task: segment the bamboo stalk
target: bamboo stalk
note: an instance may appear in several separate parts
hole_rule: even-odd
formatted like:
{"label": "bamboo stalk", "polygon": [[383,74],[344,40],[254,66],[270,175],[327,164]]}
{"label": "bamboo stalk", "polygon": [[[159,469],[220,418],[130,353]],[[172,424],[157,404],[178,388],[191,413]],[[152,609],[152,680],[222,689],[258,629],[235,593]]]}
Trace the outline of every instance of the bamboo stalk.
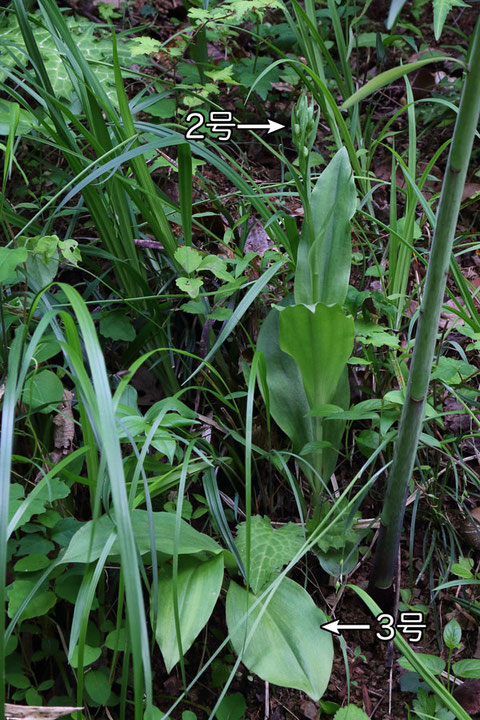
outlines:
{"label": "bamboo stalk", "polygon": [[414,465],[419,437],[421,431],[442,306],[456,226],[474,137],[480,113],[480,17],[475,27],[468,66],[439,203],[435,228],[408,383],[391,470],[389,475],[381,518],[381,524],[370,585],[370,592],[388,599],[392,586],[402,529],[407,491]]}

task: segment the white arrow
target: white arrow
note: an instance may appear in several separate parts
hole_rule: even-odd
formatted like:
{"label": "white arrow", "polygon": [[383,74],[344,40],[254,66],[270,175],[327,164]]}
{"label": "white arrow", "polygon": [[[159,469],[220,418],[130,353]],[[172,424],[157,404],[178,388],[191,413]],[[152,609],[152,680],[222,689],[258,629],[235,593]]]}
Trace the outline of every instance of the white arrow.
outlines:
{"label": "white arrow", "polygon": [[285,127],[285,126],[270,119],[269,119],[267,124],[238,124],[237,127],[239,129],[268,129],[268,134],[270,134]]}
{"label": "white arrow", "polygon": [[336,635],[340,635],[340,631],[345,630],[368,630],[371,628],[370,624],[340,624],[340,620],[334,620],[324,624],[320,626],[320,628],[329,632]]}

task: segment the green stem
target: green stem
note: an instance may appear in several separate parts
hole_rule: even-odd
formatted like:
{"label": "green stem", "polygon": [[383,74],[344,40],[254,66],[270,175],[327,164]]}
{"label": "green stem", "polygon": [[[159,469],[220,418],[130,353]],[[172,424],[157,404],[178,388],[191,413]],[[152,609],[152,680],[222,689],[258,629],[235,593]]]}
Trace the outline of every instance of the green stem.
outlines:
{"label": "green stem", "polygon": [[430,377],[453,242],[475,132],[480,112],[480,17],[473,35],[468,72],[465,80],[438,209],[435,229],[412,361],[393,462],[388,481],[381,518],[381,525],[370,586],[372,591],[387,592],[391,590],[402,529],[406,496],[414,465],[420,432],[422,427]]}

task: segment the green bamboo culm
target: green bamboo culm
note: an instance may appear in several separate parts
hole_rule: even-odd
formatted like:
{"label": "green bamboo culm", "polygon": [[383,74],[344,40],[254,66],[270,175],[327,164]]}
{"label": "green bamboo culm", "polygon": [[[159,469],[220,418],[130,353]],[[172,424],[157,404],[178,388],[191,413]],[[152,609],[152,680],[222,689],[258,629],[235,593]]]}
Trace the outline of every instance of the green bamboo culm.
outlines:
{"label": "green bamboo culm", "polygon": [[469,60],[437,213],[435,229],[421,307],[408,383],[391,470],[389,475],[382,513],[380,530],[369,589],[385,605],[390,600],[405,510],[406,496],[415,461],[419,437],[424,419],[424,411],[436,343],[440,315],[442,308],[449,265],[460,206],[474,138],[480,114],[480,20],[479,16],[474,32],[469,56]]}

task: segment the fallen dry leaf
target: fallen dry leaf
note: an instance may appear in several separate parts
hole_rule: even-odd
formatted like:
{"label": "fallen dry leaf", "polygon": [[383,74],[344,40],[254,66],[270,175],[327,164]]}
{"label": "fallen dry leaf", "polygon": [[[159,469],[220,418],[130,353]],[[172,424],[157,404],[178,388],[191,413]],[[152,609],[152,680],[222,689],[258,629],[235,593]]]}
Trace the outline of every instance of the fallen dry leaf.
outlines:
{"label": "fallen dry leaf", "polygon": [[261,256],[272,246],[272,242],[260,222],[256,222],[251,228],[246,239],[244,248],[246,253],[252,251],[257,253]]}
{"label": "fallen dry leaf", "polygon": [[455,698],[464,709],[470,714],[477,714],[480,710],[480,679],[469,679],[456,689],[453,694]]}
{"label": "fallen dry leaf", "polygon": [[55,426],[54,437],[55,450],[61,451],[61,455],[68,455],[72,450],[75,431],[75,426],[73,417],[72,406],[73,395],[71,391],[64,389],[62,400],[58,407],[57,413],[53,420]]}
{"label": "fallen dry leaf", "polygon": [[72,707],[56,706],[52,707],[38,706],[25,706],[5,703],[5,715],[8,720],[52,720],[75,711],[81,711],[84,707]]}
{"label": "fallen dry leaf", "polygon": [[305,700],[300,703],[300,706],[303,716],[311,720],[315,720],[318,716],[318,709],[316,705],[310,700]]}

